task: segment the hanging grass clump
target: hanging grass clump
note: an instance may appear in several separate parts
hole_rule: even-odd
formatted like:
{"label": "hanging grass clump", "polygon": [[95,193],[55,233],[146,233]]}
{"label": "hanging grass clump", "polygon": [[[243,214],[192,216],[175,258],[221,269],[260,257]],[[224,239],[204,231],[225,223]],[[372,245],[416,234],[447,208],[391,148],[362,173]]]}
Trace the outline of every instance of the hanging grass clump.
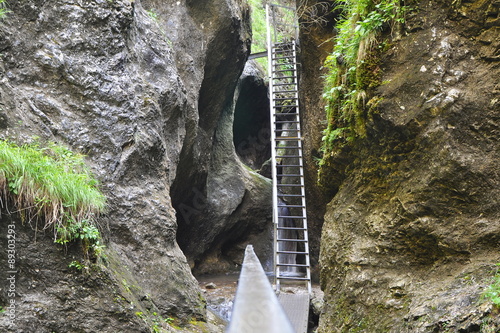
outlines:
{"label": "hanging grass clump", "polygon": [[74,153],[62,146],[53,143],[43,148],[37,143],[19,146],[9,141],[0,140],[0,196],[3,208],[12,207],[19,212],[23,220],[36,221],[36,228],[53,229],[55,242],[62,244],[75,240],[81,240],[86,250],[90,248],[96,250],[100,248],[100,234],[96,224],[96,216],[104,211],[106,204],[105,197],[98,188],[98,183],[85,164],[83,155]]}

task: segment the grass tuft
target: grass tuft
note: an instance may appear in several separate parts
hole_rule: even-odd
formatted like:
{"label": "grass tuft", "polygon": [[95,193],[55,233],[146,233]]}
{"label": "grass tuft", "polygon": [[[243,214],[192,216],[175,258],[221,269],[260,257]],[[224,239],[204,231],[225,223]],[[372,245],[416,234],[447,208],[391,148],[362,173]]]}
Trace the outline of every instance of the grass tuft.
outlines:
{"label": "grass tuft", "polygon": [[37,143],[27,144],[20,146],[8,141],[0,140],[0,197],[3,207],[7,202],[20,212],[23,219],[43,221],[43,229],[52,228],[54,232],[55,242],[64,244],[77,239],[82,240],[85,246],[99,246],[100,235],[94,218],[105,209],[106,203],[105,197],[98,188],[98,183],[92,175],[84,162],[84,156],[72,152],[63,146],[52,143],[46,147],[42,147]]}
{"label": "grass tuft", "polygon": [[7,7],[7,3],[6,0],[0,0],[0,20],[2,20],[6,18],[8,13],[10,13],[10,11]]}

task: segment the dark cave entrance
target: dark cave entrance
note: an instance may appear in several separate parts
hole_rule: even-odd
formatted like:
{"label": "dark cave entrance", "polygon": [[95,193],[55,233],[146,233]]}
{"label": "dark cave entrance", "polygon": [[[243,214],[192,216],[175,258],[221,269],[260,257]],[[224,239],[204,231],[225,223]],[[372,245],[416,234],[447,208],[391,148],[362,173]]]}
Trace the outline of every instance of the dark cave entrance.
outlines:
{"label": "dark cave entrance", "polygon": [[262,170],[263,164],[270,159],[271,155],[270,130],[270,122],[268,88],[266,82],[264,81],[262,71],[258,70],[255,65],[249,62],[239,82],[239,93],[235,105],[233,128],[233,140],[236,152],[243,163],[255,170],[259,170],[266,176],[271,177]]}

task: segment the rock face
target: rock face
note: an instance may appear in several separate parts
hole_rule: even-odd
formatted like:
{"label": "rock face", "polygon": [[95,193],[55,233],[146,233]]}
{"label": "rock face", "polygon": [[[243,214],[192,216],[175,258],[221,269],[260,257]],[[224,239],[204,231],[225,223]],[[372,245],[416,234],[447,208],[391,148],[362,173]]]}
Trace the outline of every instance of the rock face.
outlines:
{"label": "rock face", "polygon": [[[237,90],[233,128],[233,139],[237,155],[247,165],[256,170],[261,170],[263,164],[271,158],[271,149],[270,138],[271,136],[268,87],[264,79],[265,73],[255,61],[252,60],[247,62],[243,73],[240,78]],[[268,178],[272,178],[269,173]]]}
{"label": "rock face", "polygon": [[[220,209],[219,215],[208,215],[190,225],[182,220],[177,238],[190,255],[198,255],[213,245],[220,230],[228,230],[228,238],[245,239],[238,227],[243,223],[249,228],[261,228],[250,224],[252,214],[263,222],[267,217],[251,211],[252,205],[260,205],[269,185],[267,181],[246,170],[231,153],[232,135],[227,133],[232,116],[233,92],[247,56],[250,38],[247,6],[238,0],[199,1],[57,0],[49,2],[34,0],[12,1],[8,4],[11,12],[0,27],[0,136],[21,142],[29,141],[32,136],[59,142],[85,154],[109,199],[109,210],[100,220],[107,246],[107,261],[99,273],[82,274],[67,267],[70,261],[82,259],[78,248],[61,249],[52,243],[51,235],[38,234],[37,242],[33,243],[34,231],[17,220],[20,241],[18,263],[16,332],[53,331],[144,331],[153,324],[150,314],[187,319],[204,317],[204,304],[186,259],[176,241],[176,212],[173,207],[193,198],[192,189],[200,190],[212,209]],[[192,245],[185,240],[198,241],[200,233],[209,238],[200,241],[203,250],[189,251]],[[0,305],[5,306],[8,300],[6,289],[1,290]],[[11,220],[19,217],[2,214],[2,228]],[[8,331],[6,317],[0,317],[1,331]],[[219,223],[212,230],[207,221]],[[248,219],[241,222],[238,214],[242,214]],[[2,251],[0,262],[6,262]]]}
{"label": "rock face", "polygon": [[337,181],[341,184],[327,208],[321,243],[321,284],[325,294],[325,308],[320,320],[320,332],[492,332],[500,329],[500,323],[489,302],[479,297],[495,272],[494,264],[500,261],[500,211],[499,90],[500,65],[499,60],[500,21],[498,1],[473,1],[458,3],[420,1],[418,10],[408,17],[406,35],[394,43],[383,59],[381,67],[383,84],[373,93],[380,103],[367,123],[367,137],[357,142],[350,153],[351,162]]}
{"label": "rock face", "polygon": [[325,106],[322,102],[323,87],[319,78],[327,74],[323,65],[327,56],[331,53],[333,46],[333,24],[334,20],[333,5],[319,5],[320,1],[305,1],[297,0],[297,7],[306,4],[308,8],[315,9],[314,14],[324,19],[324,24],[315,23],[314,18],[307,14],[301,18],[299,63],[301,64],[300,70],[299,95],[301,111],[301,122],[304,140],[303,145],[304,170],[306,191],[306,199],[308,211],[309,242],[312,276],[316,282],[319,278],[319,268],[318,263],[320,248],[320,240],[326,205],[331,198],[317,186],[317,160],[320,156],[322,133],[326,117]]}
{"label": "rock face", "polygon": [[[254,157],[241,157],[236,154],[233,137],[241,134],[240,125],[247,131],[256,120],[251,119],[235,124],[234,118],[235,105],[238,105],[240,113],[261,115],[260,124],[265,123],[265,115],[258,109],[259,103],[254,101],[254,109],[250,108],[244,100],[249,92],[243,90],[249,87],[259,87],[258,82],[252,82],[259,77],[248,68],[238,81],[239,70],[231,82],[233,90],[237,87],[236,95],[228,94],[221,97],[220,105],[211,107],[222,108],[222,112],[214,126],[209,128],[210,137],[206,137],[207,133],[202,127],[197,134],[198,138],[191,148],[184,147],[177,175],[171,193],[178,212],[179,229],[177,238],[180,245],[189,260],[194,273],[198,275],[239,271],[246,245],[251,242],[255,247],[257,254],[268,270],[271,268],[272,234],[271,181],[244,165],[242,161],[255,161],[255,166],[267,148],[257,140],[264,140],[268,134],[268,128],[264,127],[262,132],[255,128],[256,133],[249,132],[240,144],[245,140],[252,140],[254,134],[257,142],[253,148],[256,152]],[[222,80],[215,77],[214,81],[207,81],[207,89],[214,89],[214,84],[221,84]],[[211,99],[209,106],[216,102]],[[210,109],[202,112],[213,113]],[[211,115],[206,121],[212,121]],[[205,108],[205,104],[199,106]]]}

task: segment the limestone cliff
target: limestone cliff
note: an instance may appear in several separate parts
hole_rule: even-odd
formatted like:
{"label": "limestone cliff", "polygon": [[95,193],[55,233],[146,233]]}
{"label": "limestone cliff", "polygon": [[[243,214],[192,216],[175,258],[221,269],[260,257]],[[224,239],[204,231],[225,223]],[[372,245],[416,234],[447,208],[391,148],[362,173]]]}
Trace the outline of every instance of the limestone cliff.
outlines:
{"label": "limestone cliff", "polygon": [[404,33],[399,40],[392,40],[390,49],[384,54],[379,68],[382,84],[369,94],[375,104],[366,120],[367,138],[360,138],[347,150],[331,158],[331,193],[336,194],[327,206],[321,242],[321,285],[325,293],[325,308],[320,319],[320,332],[496,332],[500,327],[497,311],[480,295],[495,273],[495,263],[500,262],[500,216],[499,83],[500,72],[499,41],[500,10],[498,1],[419,1],[407,19]]}
{"label": "limestone cliff", "polygon": [[[224,133],[230,120],[234,89],[247,57],[250,37],[247,5],[238,0],[187,1],[71,0],[14,0],[8,1],[9,15],[0,25],[0,137],[27,143],[35,136],[58,142],[87,155],[87,159],[109,201],[108,212],[99,220],[107,247],[105,261],[96,272],[81,272],[67,267],[72,260],[81,260],[82,253],[76,245],[63,248],[53,243],[51,232],[35,232],[30,225],[21,223],[17,215],[6,215],[6,206],[2,212],[1,239],[4,247],[7,224],[14,220],[18,228],[18,264],[16,326],[14,332],[107,332],[146,331],[155,325],[166,326],[160,318],[203,319],[205,315],[204,303],[185,256],[177,244],[176,236],[189,254],[202,254],[213,246],[215,236],[209,233],[207,239],[196,244],[204,248],[193,252],[187,239],[197,243],[198,234],[212,230],[202,223],[189,226],[184,219],[180,235],[176,235],[177,219],[173,204],[191,203],[193,188],[202,192],[205,202],[227,197],[218,216],[204,216],[209,220],[218,219],[220,228],[234,231],[228,237],[244,238],[234,230],[240,211],[247,212],[256,200],[253,193],[264,192],[270,185],[235,162],[228,145],[233,143]],[[0,294],[0,305],[5,307],[8,298],[4,287]],[[6,316],[0,316],[1,331],[9,331]],[[6,272],[2,267],[1,279],[5,282]],[[6,261],[2,250],[0,257],[3,266]],[[238,188],[226,188],[228,181]],[[234,221],[228,227],[224,219]]]}

